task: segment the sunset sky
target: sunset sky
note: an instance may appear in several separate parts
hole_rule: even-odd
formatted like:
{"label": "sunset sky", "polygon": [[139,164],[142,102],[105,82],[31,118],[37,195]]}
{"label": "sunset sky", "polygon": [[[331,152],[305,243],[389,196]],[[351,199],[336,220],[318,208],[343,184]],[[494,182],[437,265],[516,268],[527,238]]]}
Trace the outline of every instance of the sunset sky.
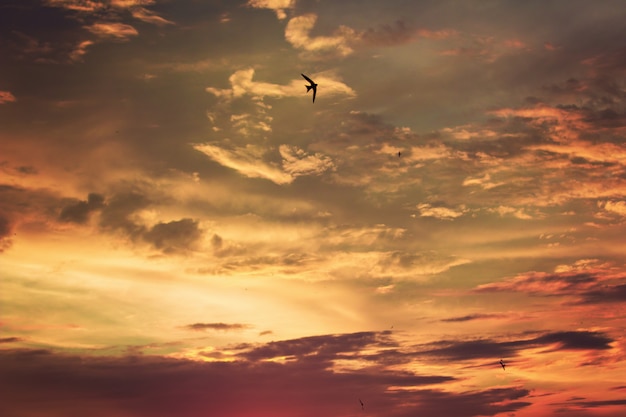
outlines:
{"label": "sunset sky", "polygon": [[[472,417],[623,417],[626,413],[626,7],[625,1],[268,0],[3,0],[0,4],[0,415],[8,417],[322,417]],[[301,72],[319,84],[313,104]]]}

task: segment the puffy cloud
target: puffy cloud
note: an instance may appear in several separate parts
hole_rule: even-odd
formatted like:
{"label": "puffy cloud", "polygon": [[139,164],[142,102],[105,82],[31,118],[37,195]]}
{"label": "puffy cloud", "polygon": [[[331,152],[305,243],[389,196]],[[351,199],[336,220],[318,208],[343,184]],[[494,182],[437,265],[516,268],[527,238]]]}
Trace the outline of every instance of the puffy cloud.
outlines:
{"label": "puffy cloud", "polygon": [[283,169],[294,177],[308,175],[318,175],[327,170],[335,168],[331,158],[320,153],[308,154],[303,150],[295,146],[285,145],[280,145],[279,151],[283,159]]}
{"label": "puffy cloud", "polygon": [[310,33],[314,26],[317,20],[317,15],[313,14],[308,14],[291,18],[285,29],[285,37],[287,41],[297,48],[305,51],[318,53],[323,52],[332,52],[342,56],[350,55],[353,51],[350,45],[357,36],[357,32],[349,27],[342,26],[331,36],[319,36],[311,37]]}
{"label": "puffy cloud", "polygon": [[249,7],[274,10],[277,16],[277,18],[281,20],[287,18],[287,10],[293,9],[295,6],[296,0],[248,0],[246,5]]}
{"label": "puffy cloud", "polygon": [[85,223],[88,219],[89,214],[104,207],[104,196],[94,193],[89,193],[87,201],[79,201],[64,207],[61,211],[59,217],[61,221],[77,223]]}
{"label": "puffy cloud", "polygon": [[175,253],[180,251],[184,251],[192,249],[194,244],[199,240],[202,234],[197,221],[189,218],[185,218],[180,220],[167,222],[159,222],[144,232],[142,236],[144,240],[150,243],[156,248],[166,253]]}
{"label": "puffy cloud", "polygon": [[[263,82],[257,81],[253,81],[255,71],[252,67],[247,69],[238,70],[229,77],[229,81],[231,85],[231,89],[221,89],[207,86],[206,91],[220,98],[228,100],[245,96],[260,97],[274,97],[278,98],[287,97],[302,96],[303,83],[306,82],[300,78],[293,80],[288,84],[284,85]],[[355,92],[345,84],[327,74],[309,74],[320,86],[318,91],[318,95],[323,91],[325,95],[330,96],[337,95],[354,96]]]}
{"label": "puffy cloud", "polygon": [[608,201],[599,201],[598,206],[606,211],[617,214],[621,216],[626,217],[626,201],[614,201],[610,200]]}

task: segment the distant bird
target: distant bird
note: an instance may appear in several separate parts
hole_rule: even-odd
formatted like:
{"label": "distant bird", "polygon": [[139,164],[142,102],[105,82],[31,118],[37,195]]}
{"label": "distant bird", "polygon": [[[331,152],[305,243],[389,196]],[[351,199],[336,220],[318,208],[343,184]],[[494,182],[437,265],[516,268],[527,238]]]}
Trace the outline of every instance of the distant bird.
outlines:
{"label": "distant bird", "polygon": [[318,84],[317,84],[304,74],[301,74],[303,78],[309,82],[311,84],[309,85],[305,85],[307,89],[307,94],[312,88],[313,90],[313,103],[314,103],[316,95],[316,92]]}
{"label": "distant bird", "polygon": [[401,157],[401,153],[399,150],[398,155],[398,157]]}
{"label": "distant bird", "polygon": [[363,411],[364,409],[364,404],[360,398],[359,397],[359,401],[362,408]]}
{"label": "distant bird", "polygon": [[506,365],[503,361],[502,358],[499,362],[503,369],[504,370],[506,369]]}

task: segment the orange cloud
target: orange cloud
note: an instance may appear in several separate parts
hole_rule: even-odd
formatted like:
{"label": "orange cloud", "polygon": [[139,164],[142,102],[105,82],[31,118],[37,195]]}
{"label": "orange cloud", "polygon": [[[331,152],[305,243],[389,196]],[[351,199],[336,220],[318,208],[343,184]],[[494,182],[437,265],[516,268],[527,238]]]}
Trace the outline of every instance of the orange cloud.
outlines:
{"label": "orange cloud", "polygon": [[287,17],[286,11],[294,8],[296,1],[294,0],[247,0],[249,1],[245,4],[249,7],[274,10],[277,16],[277,18],[281,20]]}
{"label": "orange cloud", "polygon": [[310,52],[336,52],[341,56],[345,56],[350,54],[354,51],[350,45],[358,36],[356,31],[346,26],[340,26],[333,36],[321,36],[311,37],[310,33],[314,26],[317,20],[317,15],[313,14],[298,16],[291,19],[288,23],[285,30],[285,37],[287,41],[297,48]]}
{"label": "orange cloud", "polygon": [[15,102],[16,100],[15,96],[10,92],[8,91],[0,91],[0,104],[3,104],[11,102]]}
{"label": "orange cloud", "polygon": [[120,23],[112,22],[106,23],[96,23],[90,26],[86,27],[86,29],[98,36],[102,38],[110,38],[121,41],[127,41],[130,37],[139,35],[138,34],[137,30],[133,27],[129,25]]}

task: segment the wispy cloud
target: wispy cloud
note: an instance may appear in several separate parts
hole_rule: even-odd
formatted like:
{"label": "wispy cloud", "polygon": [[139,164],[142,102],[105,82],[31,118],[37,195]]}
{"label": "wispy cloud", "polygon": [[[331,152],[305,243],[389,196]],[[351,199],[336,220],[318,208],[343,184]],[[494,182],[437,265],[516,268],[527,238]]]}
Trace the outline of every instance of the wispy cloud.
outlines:
{"label": "wispy cloud", "polygon": [[539,296],[549,297],[554,296],[568,296],[575,303],[609,303],[622,301],[624,297],[624,290],[626,279],[626,274],[618,268],[600,263],[596,260],[581,260],[571,265],[560,265],[555,268],[555,272],[550,273],[533,271],[500,281],[481,285],[475,288],[475,292],[483,293],[488,292],[519,292]]}
{"label": "wispy cloud", "polygon": [[138,34],[137,30],[133,27],[127,24],[115,22],[108,22],[104,23],[95,23],[85,28],[99,37],[123,41],[127,41],[133,36],[137,36]]}
{"label": "wispy cloud", "polygon": [[10,103],[11,102],[15,102],[16,100],[15,96],[10,92],[8,91],[0,91],[0,104]]}
{"label": "wispy cloud", "polygon": [[462,205],[456,208],[452,208],[443,206],[434,206],[428,203],[421,203],[417,205],[417,209],[420,217],[433,217],[438,219],[447,220],[452,220],[462,216],[469,211],[464,205]]}
{"label": "wispy cloud", "polygon": [[235,331],[247,329],[251,326],[246,324],[234,323],[223,323],[219,322],[217,323],[197,323],[186,325],[185,328],[196,331],[212,330],[223,331]]}
{"label": "wispy cloud", "polygon": [[216,145],[208,144],[202,144],[200,145],[194,145],[194,149],[198,150],[216,162],[222,165],[235,170],[247,177],[254,178],[262,178],[267,179],[280,185],[290,183],[295,179],[292,175],[284,171],[276,165],[268,163],[263,161],[264,150],[251,145],[244,147],[236,147],[232,149],[225,149]]}

